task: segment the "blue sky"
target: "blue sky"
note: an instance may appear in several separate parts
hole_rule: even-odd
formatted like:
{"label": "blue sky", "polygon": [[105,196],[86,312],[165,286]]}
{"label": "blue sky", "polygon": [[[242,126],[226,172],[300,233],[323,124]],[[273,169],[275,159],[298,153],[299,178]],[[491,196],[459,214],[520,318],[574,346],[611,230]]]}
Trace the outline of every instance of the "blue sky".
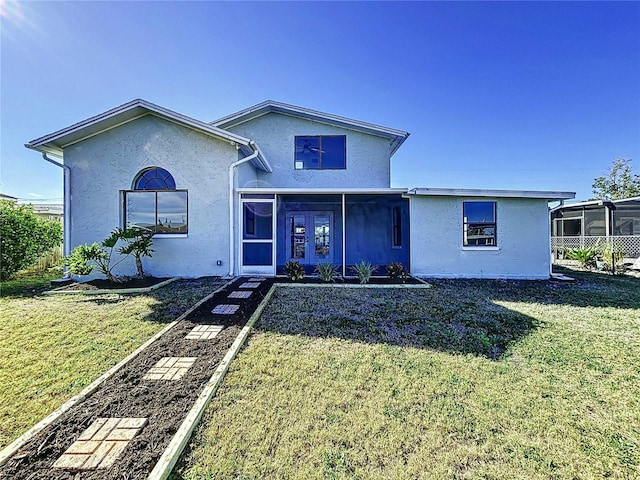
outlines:
{"label": "blue sky", "polygon": [[[635,173],[640,173],[640,2],[500,3],[377,2],[360,3],[78,2],[1,2],[1,136],[0,191],[24,199],[62,199],[62,173],[22,144],[138,97],[207,122],[270,98],[276,100],[409,131],[411,135],[392,159],[392,186],[526,189],[576,191],[578,199],[590,198],[593,179],[606,171],[614,157],[632,158]],[[108,175],[108,165],[96,168],[96,175]]]}

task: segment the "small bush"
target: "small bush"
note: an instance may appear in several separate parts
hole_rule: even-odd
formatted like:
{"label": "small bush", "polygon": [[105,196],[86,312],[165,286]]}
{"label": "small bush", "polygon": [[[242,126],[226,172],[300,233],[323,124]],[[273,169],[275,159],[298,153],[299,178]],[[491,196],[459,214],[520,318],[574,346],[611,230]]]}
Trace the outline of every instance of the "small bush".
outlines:
{"label": "small bush", "polygon": [[369,262],[362,260],[361,262],[351,267],[352,271],[356,274],[361,284],[365,284],[369,282],[370,278],[377,269],[378,268],[374,266]]}
{"label": "small bush", "polygon": [[94,242],[92,245],[85,244],[79,245],[74,248],[69,256],[65,257],[63,261],[65,266],[67,267],[71,275],[88,275],[94,270],[94,263],[88,263],[99,256],[104,255],[104,252],[100,246],[100,245]]}
{"label": "small bush", "polygon": [[608,271],[612,271],[612,265],[615,265],[616,271],[623,272],[625,268],[623,262],[625,251],[624,245],[618,242],[610,243],[612,242],[606,242],[600,249],[598,257],[601,258],[604,265],[604,269]]}
{"label": "small bush", "polygon": [[401,262],[394,262],[386,266],[386,272],[390,279],[399,280],[405,281],[408,276],[408,273]]}
{"label": "small bush", "polygon": [[304,268],[298,261],[290,260],[285,265],[284,269],[285,273],[290,280],[295,281],[300,280],[304,277],[305,273],[304,272]]}
{"label": "small bush", "polygon": [[575,248],[571,248],[566,250],[565,254],[566,258],[578,261],[583,268],[590,268],[595,267],[596,258],[599,254],[600,249],[596,246],[589,246],[591,247]]}
{"label": "small bush", "polygon": [[337,267],[330,263],[319,263],[315,268],[315,272],[323,282],[334,282],[338,274]]}

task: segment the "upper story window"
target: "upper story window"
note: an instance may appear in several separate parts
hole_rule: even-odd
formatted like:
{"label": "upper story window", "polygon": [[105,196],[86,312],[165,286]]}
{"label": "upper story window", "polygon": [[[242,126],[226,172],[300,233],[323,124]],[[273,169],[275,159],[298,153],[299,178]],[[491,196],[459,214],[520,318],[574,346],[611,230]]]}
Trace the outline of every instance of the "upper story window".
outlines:
{"label": "upper story window", "polygon": [[463,204],[463,246],[478,246],[482,247],[489,246],[497,246],[497,240],[496,202],[486,201],[465,201]]}
{"label": "upper story window", "polygon": [[294,161],[295,169],[346,169],[346,136],[295,136],[295,154]]}
{"label": "upper story window", "polygon": [[177,190],[174,178],[167,170],[159,167],[152,167],[141,171],[135,178],[133,184],[133,190],[124,191],[124,222],[126,227],[138,226],[155,230],[157,234],[188,234],[188,192],[184,190]]}

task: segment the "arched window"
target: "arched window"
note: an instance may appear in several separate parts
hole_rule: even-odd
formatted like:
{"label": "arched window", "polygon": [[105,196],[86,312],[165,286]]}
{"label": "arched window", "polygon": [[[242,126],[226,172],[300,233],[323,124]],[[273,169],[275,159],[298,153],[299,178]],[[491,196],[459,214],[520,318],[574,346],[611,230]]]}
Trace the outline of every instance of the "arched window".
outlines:
{"label": "arched window", "polygon": [[172,175],[165,169],[158,167],[154,167],[143,170],[139,173],[134,183],[134,190],[176,190],[176,185]]}
{"label": "arched window", "polygon": [[133,183],[133,190],[124,191],[124,211],[125,228],[134,226],[152,229],[158,234],[186,234],[188,230],[188,190],[177,190],[174,178],[169,171],[160,167],[150,167],[139,172],[135,177]]}

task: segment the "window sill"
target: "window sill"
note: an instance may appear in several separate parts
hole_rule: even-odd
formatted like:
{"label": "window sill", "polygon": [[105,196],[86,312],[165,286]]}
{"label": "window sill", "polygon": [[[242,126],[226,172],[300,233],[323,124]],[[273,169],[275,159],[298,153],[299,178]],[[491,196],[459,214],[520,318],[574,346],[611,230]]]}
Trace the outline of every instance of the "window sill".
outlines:
{"label": "window sill", "polygon": [[501,247],[495,246],[462,246],[461,249],[463,251],[499,251]]}
{"label": "window sill", "polygon": [[189,234],[157,234],[152,237],[154,241],[159,239],[174,238],[187,238]]}

